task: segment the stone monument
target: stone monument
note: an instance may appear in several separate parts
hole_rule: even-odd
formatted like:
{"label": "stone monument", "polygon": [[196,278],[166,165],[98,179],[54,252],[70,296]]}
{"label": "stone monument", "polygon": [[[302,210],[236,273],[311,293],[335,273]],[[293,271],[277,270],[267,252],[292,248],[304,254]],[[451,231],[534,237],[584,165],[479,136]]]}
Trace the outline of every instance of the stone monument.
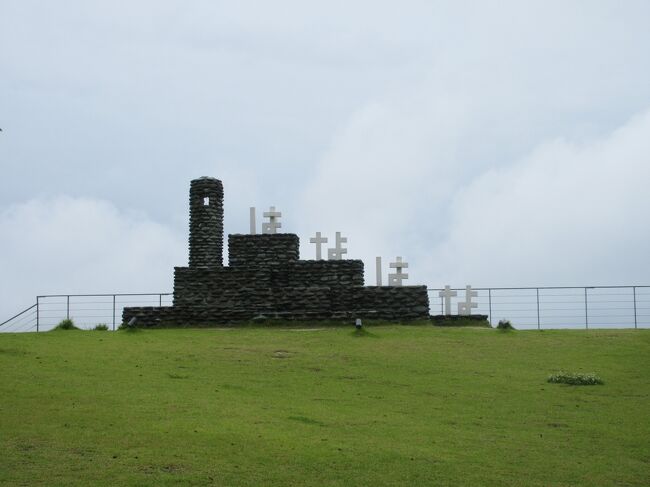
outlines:
{"label": "stone monument", "polygon": [[[223,266],[223,187],[220,180],[204,177],[190,182],[190,212],[189,267],[175,267],[173,305],[158,307],[126,307],[123,312],[123,323],[136,317],[136,326],[215,326],[265,318],[274,318],[286,320],[338,320],[357,319],[412,320],[429,318],[429,302],[426,286],[364,286],[364,266],[362,260],[342,259],[346,238],[337,233],[331,260],[299,260],[299,237],[290,233],[275,233],[280,226],[277,219],[282,215],[273,207],[263,215],[271,220],[265,225],[261,234],[256,234],[251,223],[251,234],[228,235],[229,266]],[[251,210],[252,222],[255,213]]]}

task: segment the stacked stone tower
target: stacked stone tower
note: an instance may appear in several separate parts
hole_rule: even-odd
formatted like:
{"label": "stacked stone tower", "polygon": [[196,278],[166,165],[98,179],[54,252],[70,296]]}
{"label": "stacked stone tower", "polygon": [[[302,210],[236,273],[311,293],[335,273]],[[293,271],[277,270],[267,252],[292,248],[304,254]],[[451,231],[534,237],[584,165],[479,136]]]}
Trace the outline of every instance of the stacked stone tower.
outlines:
{"label": "stacked stone tower", "polygon": [[221,181],[211,177],[204,177],[190,181],[190,202],[189,267],[219,267],[223,265],[223,186]]}
{"label": "stacked stone tower", "polygon": [[213,326],[244,321],[262,317],[289,320],[311,320],[367,318],[390,320],[428,319],[429,315],[428,293],[425,286],[364,286],[364,266],[362,260],[299,260],[299,237],[293,234],[229,235],[229,266],[223,266],[223,187],[221,181],[213,178],[203,177],[190,182],[190,213],[189,266],[174,268],[174,303],[172,307],[156,307],[124,308],[122,321],[129,322],[134,316],[138,326]]}

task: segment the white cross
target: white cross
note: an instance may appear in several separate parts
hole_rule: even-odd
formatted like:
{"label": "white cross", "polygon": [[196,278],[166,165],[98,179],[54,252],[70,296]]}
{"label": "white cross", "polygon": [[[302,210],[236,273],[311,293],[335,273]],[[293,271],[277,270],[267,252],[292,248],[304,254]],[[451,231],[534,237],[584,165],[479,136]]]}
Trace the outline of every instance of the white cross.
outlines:
{"label": "white cross", "polygon": [[343,243],[347,243],[347,237],[341,237],[341,232],[336,232],[335,244],[335,248],[328,248],[328,260],[342,260],[342,255],[347,253],[347,249],[343,248],[342,245]]}
{"label": "white cross", "polygon": [[282,213],[276,210],[274,206],[271,206],[268,212],[263,212],[263,217],[269,218],[269,222],[264,222],[262,225],[262,234],[273,234],[277,233],[276,230],[282,226],[280,222],[275,219],[282,217]]}
{"label": "white cross", "polygon": [[376,282],[377,286],[382,286],[382,259],[380,256],[376,257]]}
{"label": "white cross", "polygon": [[316,244],[316,260],[320,260],[322,259],[321,252],[321,247],[323,243],[327,243],[328,239],[325,237],[321,237],[321,232],[316,232],[316,233],[315,237],[310,238],[310,243],[312,243]]}
{"label": "white cross", "polygon": [[256,234],[256,208],[254,207],[250,207],[250,232],[251,236]]}
{"label": "white cross", "polygon": [[396,269],[396,273],[392,274],[389,274],[389,286],[401,286],[403,280],[407,279],[410,276],[406,273],[402,273],[402,268],[408,268],[408,263],[403,261],[401,256],[396,257],[396,262],[390,263],[388,267]]}
{"label": "white cross", "polygon": [[458,315],[471,315],[471,309],[479,307],[477,303],[472,302],[472,298],[478,296],[478,292],[472,290],[470,285],[467,285],[465,293],[465,302],[458,302]]}
{"label": "white cross", "polygon": [[451,308],[451,298],[457,296],[457,292],[451,290],[449,285],[446,285],[444,291],[439,291],[439,297],[444,298],[444,315],[452,315]]}

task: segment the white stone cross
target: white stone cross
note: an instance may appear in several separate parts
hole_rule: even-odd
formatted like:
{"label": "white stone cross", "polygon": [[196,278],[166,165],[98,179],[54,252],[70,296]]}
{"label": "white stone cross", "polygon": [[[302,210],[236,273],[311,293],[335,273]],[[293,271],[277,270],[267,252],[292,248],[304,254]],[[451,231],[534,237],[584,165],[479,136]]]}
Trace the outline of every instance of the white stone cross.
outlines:
{"label": "white stone cross", "polygon": [[402,261],[402,256],[396,257],[396,262],[389,263],[389,267],[396,269],[396,272],[392,274],[389,274],[389,286],[401,286],[403,280],[408,279],[409,275],[406,273],[402,273],[402,268],[408,268],[408,263]]}
{"label": "white stone cross", "polygon": [[316,233],[315,237],[311,237],[310,239],[310,243],[312,243],[316,244],[316,260],[320,260],[322,259],[321,248],[323,243],[327,243],[328,241],[327,237],[323,237],[321,236],[321,232],[316,232]]}
{"label": "white stone cross", "polygon": [[451,290],[449,285],[446,285],[444,291],[439,291],[439,297],[444,298],[444,315],[452,315],[451,306],[451,298],[457,296],[457,292]]}
{"label": "white stone cross", "polygon": [[341,232],[336,232],[335,244],[335,248],[328,248],[328,260],[341,260],[343,254],[347,254],[347,249],[343,248],[342,245],[343,243],[347,243],[347,237],[341,237]]}
{"label": "white stone cross", "polygon": [[264,212],[263,215],[264,218],[269,218],[269,222],[264,222],[262,225],[262,234],[273,234],[277,233],[276,230],[282,226],[278,220],[282,215],[282,213],[276,210],[274,206],[271,206],[268,212]]}
{"label": "white stone cross", "polygon": [[466,315],[471,315],[471,309],[479,307],[477,303],[472,302],[472,298],[478,296],[478,291],[472,291],[471,286],[467,284],[465,294],[465,301],[458,303],[458,314],[468,316]]}
{"label": "white stone cross", "polygon": [[256,234],[256,208],[254,207],[250,207],[250,232],[251,236]]}
{"label": "white stone cross", "polygon": [[382,259],[380,256],[376,257],[376,285],[378,286],[382,286]]}

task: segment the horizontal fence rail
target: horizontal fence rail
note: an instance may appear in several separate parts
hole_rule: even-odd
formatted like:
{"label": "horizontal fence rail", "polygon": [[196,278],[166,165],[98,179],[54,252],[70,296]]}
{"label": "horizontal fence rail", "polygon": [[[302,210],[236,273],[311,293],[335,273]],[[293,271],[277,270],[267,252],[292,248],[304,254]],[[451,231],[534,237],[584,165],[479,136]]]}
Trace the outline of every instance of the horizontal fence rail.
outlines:
{"label": "horizontal fence rail", "polygon": [[[566,287],[472,288],[478,295],[471,300],[478,305],[471,310],[472,314],[486,314],[493,327],[502,319],[507,319],[518,329],[631,328],[650,328],[650,286],[588,286],[584,287]],[[114,331],[120,326],[123,308],[133,306],[172,306],[173,293],[114,293],[110,294],[65,294],[37,296],[36,303],[0,324],[0,332],[17,332],[50,331],[66,318],[72,319],[78,328],[91,329],[101,324]],[[443,288],[428,288],[431,314],[445,314],[444,301],[439,295]],[[466,288],[451,288],[457,295],[451,299],[452,314],[458,314],[458,304],[466,300]]]}
{"label": "horizontal fence rail", "polygon": [[[494,326],[502,319],[509,320],[516,328],[523,329],[618,328],[650,328],[650,286],[588,286],[586,287],[533,287],[511,288],[470,288],[478,294],[471,300],[479,306],[472,309],[472,314],[486,314],[490,323]],[[438,294],[445,289],[429,288],[431,314],[445,314],[444,301]],[[451,298],[452,314],[458,314],[458,304],[466,300],[466,288],[451,288],[458,296]]]}
{"label": "horizontal fence rail", "polygon": [[86,329],[92,329],[99,325],[105,325],[112,330],[118,329],[122,322],[122,312],[124,307],[155,306],[172,306],[172,293],[115,293],[113,294],[67,294],[37,296],[35,304],[0,325],[0,332],[11,332],[48,331],[54,328],[64,319],[72,319],[77,328]]}

